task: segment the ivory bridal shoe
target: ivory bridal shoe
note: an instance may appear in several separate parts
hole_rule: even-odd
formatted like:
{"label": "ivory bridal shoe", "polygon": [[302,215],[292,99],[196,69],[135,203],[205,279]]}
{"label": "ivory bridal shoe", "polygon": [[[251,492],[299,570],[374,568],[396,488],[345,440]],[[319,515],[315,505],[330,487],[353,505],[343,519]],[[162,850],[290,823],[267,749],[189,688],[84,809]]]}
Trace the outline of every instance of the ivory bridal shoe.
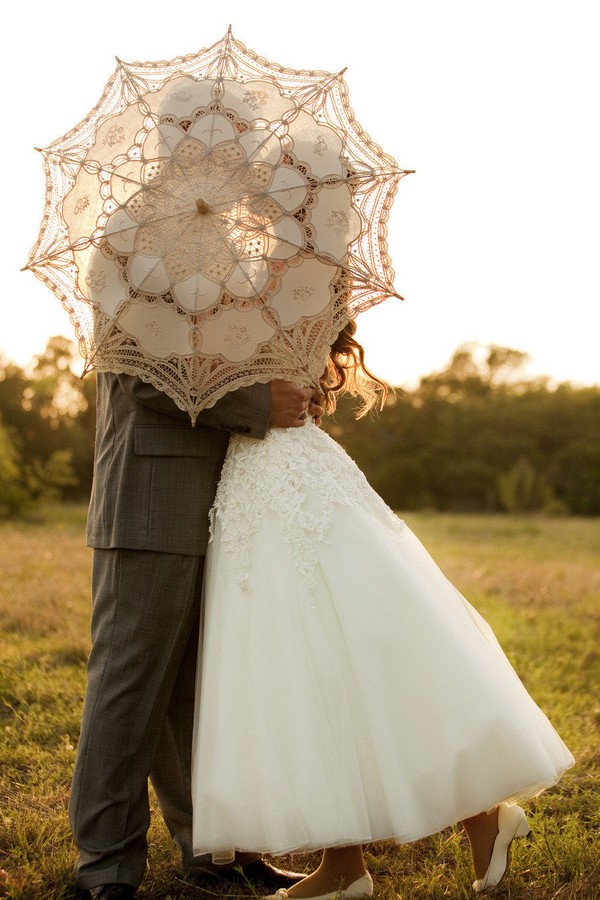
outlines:
{"label": "ivory bridal shoe", "polygon": [[501,803],[498,812],[498,833],[495,840],[489,865],[484,877],[473,882],[473,890],[477,893],[481,893],[497,886],[506,873],[509,862],[509,853],[512,842],[516,837],[526,836],[531,832],[524,812],[520,807],[514,804]]}
{"label": "ivory bridal shoe", "polygon": [[[370,898],[373,894],[373,882],[370,874],[367,871],[362,877],[354,881],[345,889],[336,891],[334,890],[324,894],[308,898],[302,898],[302,900],[358,900],[358,898]],[[279,889],[276,894],[270,895],[264,900],[288,900],[288,894],[287,889]],[[295,900],[292,896],[289,900]]]}

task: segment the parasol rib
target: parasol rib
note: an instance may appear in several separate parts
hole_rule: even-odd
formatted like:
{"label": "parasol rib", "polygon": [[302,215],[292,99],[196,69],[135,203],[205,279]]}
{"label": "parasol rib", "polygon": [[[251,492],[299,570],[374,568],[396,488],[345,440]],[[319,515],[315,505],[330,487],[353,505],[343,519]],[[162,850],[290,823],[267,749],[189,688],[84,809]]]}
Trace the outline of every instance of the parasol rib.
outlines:
{"label": "parasol rib", "polygon": [[[341,78],[346,69],[346,67],[338,73],[328,75],[313,87],[312,93],[309,93],[304,101],[296,105],[284,114],[280,119],[270,123],[271,128],[264,130],[268,132],[266,140],[261,143],[252,154],[245,159],[237,168],[232,171],[232,176],[243,167],[250,163],[258,152],[265,147],[274,135],[277,135],[277,131],[291,122],[308,106],[309,102],[314,96],[318,89],[324,86],[322,89],[329,91],[340,77]],[[293,95],[289,98],[293,101]]]}
{"label": "parasol rib", "polygon": [[[91,245],[98,247],[98,242],[106,238],[106,234],[102,231],[99,235],[83,236],[71,243],[62,244],[57,250],[52,253],[34,259],[21,269],[21,271],[30,270],[34,268],[41,267],[54,259],[60,258],[65,252],[86,250]],[[167,216],[161,216],[140,222],[136,222],[131,225],[114,232],[114,234],[122,234],[142,226],[158,224],[180,218],[194,217],[196,213],[194,209],[189,209],[191,211],[172,214]],[[226,222],[230,222],[233,220],[225,216],[221,215],[221,219]]]}
{"label": "parasol rib", "polygon": [[[324,188],[335,187],[345,184],[352,184],[353,180],[353,176],[347,177],[332,174],[321,178],[311,178],[318,188]],[[391,168],[385,172],[385,178],[381,179],[374,176],[371,179],[366,172],[360,179],[360,183],[367,183],[371,180],[374,185],[382,181],[391,180],[397,178],[398,180],[406,175],[414,173],[414,170],[393,169]],[[261,191],[254,193],[249,193],[240,198],[242,201],[258,199],[268,199],[279,193],[284,193],[301,189],[300,185],[296,186],[286,187]],[[211,210],[220,210],[228,207],[228,203],[225,202],[221,204],[217,203],[211,203]]]}
{"label": "parasol rib", "polygon": [[366,287],[374,287],[387,296],[403,300],[404,298],[377,277],[372,277],[373,273],[368,273],[372,276],[370,281],[359,269],[354,269],[341,262],[336,260],[324,253],[320,252],[317,248],[313,248],[298,244],[293,241],[282,238],[273,232],[269,231],[266,226],[261,226],[257,224],[255,228],[256,231],[294,248],[299,252],[306,254],[328,265],[339,267],[354,278],[358,278]]}

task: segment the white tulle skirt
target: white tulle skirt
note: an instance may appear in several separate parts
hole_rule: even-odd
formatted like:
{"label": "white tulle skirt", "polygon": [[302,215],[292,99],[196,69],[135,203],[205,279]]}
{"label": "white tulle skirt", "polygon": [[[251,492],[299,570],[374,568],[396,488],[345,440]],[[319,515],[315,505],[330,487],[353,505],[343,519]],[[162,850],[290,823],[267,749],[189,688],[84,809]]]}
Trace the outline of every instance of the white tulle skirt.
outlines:
{"label": "white tulle skirt", "polygon": [[230,849],[279,853],[392,838],[409,842],[496,805],[499,801],[531,797],[554,783],[575,760],[523,686],[486,623],[444,576],[415,536],[383,503],[339,445],[311,424],[301,429],[273,430],[264,441],[233,438],[217,496],[205,580],[204,620],[199,663],[193,773],[194,845],[196,853]]}

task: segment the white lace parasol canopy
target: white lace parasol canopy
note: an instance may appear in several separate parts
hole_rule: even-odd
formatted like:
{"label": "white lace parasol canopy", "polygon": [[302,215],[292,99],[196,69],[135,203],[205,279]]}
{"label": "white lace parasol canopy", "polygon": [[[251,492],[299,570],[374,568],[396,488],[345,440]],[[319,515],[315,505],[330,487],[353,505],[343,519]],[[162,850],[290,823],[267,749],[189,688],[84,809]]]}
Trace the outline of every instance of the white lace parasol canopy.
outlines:
{"label": "white lace parasol canopy", "polygon": [[406,173],[359,127],[350,108],[343,74],[288,69],[265,61],[232,37],[231,29],[222,40],[197,54],[168,62],[119,64],[96,107],[78,126],[43,150],[47,183],[45,207],[40,233],[26,266],[49,285],[68,310],[88,369],[136,374],[166,393],[195,420],[200,410],[212,405],[229,390],[281,377],[298,384],[318,384],[332,342],[351,316],[396,293],[386,243],[386,219],[399,181]]}

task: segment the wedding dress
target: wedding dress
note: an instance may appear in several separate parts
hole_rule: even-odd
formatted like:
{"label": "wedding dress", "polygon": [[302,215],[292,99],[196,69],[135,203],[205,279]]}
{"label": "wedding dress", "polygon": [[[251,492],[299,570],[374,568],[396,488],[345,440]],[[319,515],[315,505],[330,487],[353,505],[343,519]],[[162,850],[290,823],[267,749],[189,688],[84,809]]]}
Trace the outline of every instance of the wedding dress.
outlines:
{"label": "wedding dress", "polygon": [[568,749],[522,685],[485,621],[449,582],[414,535],[371,488],[358,468],[335,441],[310,421],[302,428],[272,429],[264,440],[232,436],[211,516],[212,537],[206,564],[203,630],[199,658],[193,770],[194,846],[196,853],[233,849],[279,853],[393,838],[402,842],[415,840],[505,801],[529,798],[555,783],[574,760]]}

